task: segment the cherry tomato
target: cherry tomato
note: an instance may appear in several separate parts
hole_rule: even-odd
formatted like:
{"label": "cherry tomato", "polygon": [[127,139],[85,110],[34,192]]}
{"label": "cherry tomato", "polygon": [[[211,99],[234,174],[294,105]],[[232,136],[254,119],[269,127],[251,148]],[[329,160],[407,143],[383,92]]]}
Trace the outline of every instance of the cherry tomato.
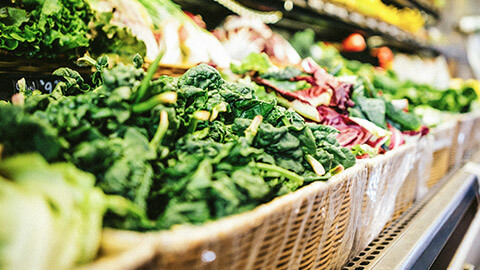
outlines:
{"label": "cherry tomato", "polygon": [[363,36],[357,33],[350,34],[347,38],[342,41],[342,45],[343,51],[350,52],[358,52],[362,51],[366,49],[366,44],[365,40]]}
{"label": "cherry tomato", "polygon": [[380,66],[384,68],[388,67],[392,62],[394,58],[394,55],[390,48],[386,47],[387,46],[383,46],[381,47],[376,49],[375,55],[378,59],[379,63]]}

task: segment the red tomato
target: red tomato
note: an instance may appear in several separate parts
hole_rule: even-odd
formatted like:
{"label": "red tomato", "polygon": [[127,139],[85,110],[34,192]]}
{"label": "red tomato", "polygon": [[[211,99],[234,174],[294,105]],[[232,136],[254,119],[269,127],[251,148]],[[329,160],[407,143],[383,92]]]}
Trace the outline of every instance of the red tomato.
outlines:
{"label": "red tomato", "polygon": [[358,52],[362,51],[366,49],[366,44],[365,40],[363,36],[357,33],[350,34],[347,38],[342,41],[342,45],[343,51],[352,52]]}
{"label": "red tomato", "polygon": [[387,46],[383,46],[381,47],[376,49],[375,55],[378,59],[379,63],[380,66],[384,68],[388,67],[392,62],[394,58],[394,55],[390,48],[386,47]]}

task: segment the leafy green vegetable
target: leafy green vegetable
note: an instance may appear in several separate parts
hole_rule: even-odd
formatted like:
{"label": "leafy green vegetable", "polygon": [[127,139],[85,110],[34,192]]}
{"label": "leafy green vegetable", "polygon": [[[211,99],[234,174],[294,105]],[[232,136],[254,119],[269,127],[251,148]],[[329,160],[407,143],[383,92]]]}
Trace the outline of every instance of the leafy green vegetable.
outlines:
{"label": "leafy green vegetable", "polygon": [[72,164],[64,163],[55,163],[50,165],[38,154],[23,154],[0,161],[0,221],[2,225],[0,229],[0,269],[68,269],[91,260],[95,257],[99,246],[102,226],[102,218],[110,203],[110,199],[119,200],[120,198],[108,197],[98,188],[94,187],[95,180],[93,175],[78,170]]}
{"label": "leafy green vegetable", "polygon": [[386,112],[386,107],[385,103],[382,99],[376,98],[367,98],[360,96],[355,99],[355,103],[356,102],[367,119],[379,126],[379,127],[386,128],[386,122],[385,118]]}
{"label": "leafy green vegetable", "polygon": [[[130,206],[119,203],[108,212],[104,221],[104,225],[118,228],[140,230],[166,229],[181,223],[199,223],[248,210],[275,197],[295,190],[312,181],[327,179],[339,171],[354,165],[356,159],[349,150],[341,147],[335,139],[336,129],[307,123],[298,114],[277,105],[275,101],[263,101],[257,97],[256,90],[247,84],[229,83],[222,79],[218,71],[207,65],[198,65],[177,79],[165,76],[152,80],[154,67],[146,73],[139,67],[120,64],[112,68],[105,67],[106,59],[93,60],[85,58],[86,62],[96,66],[93,85],[87,85],[81,76],[69,69],[62,69],[55,72],[65,78],[50,95],[27,95],[23,109],[19,114],[26,119],[40,119],[39,123],[45,123],[44,133],[49,132],[67,143],[59,143],[51,159],[71,162],[79,168],[96,175],[96,185],[108,194],[120,195],[132,202]],[[0,140],[9,149],[16,151],[11,141]],[[28,151],[40,151],[40,145],[32,145]],[[0,134],[5,131],[0,125]],[[12,118],[15,123],[20,121]]]}
{"label": "leafy green vegetable", "polygon": [[411,130],[413,131],[417,131],[421,128],[422,124],[418,117],[415,115],[411,113],[407,113],[397,108],[392,104],[390,102],[386,102],[386,115],[396,123],[400,125],[400,130],[405,131]]}
{"label": "leafy green vegetable", "polygon": [[73,56],[77,55],[77,50],[84,50],[89,46],[88,29],[88,24],[92,16],[92,12],[87,4],[83,1],[48,0],[44,1],[24,1],[18,0],[12,2],[18,7],[3,7],[0,11],[0,48],[6,49],[19,56],[40,57],[45,57],[49,58],[63,54]]}
{"label": "leafy green vegetable", "polygon": [[131,29],[114,25],[111,22],[113,16],[113,12],[95,12],[92,21],[89,25],[91,41],[89,45],[89,51],[94,55],[101,55],[106,53],[109,57],[114,59],[114,62],[122,62],[126,63],[130,61],[130,56],[137,54],[145,57],[147,49],[145,44],[133,35]]}
{"label": "leafy green vegetable", "polygon": [[232,63],[230,67],[231,71],[238,74],[243,74],[250,71],[255,71],[262,74],[267,72],[274,67],[265,53],[252,53],[245,57],[240,64],[236,64]]}
{"label": "leafy green vegetable", "polygon": [[65,57],[71,59],[84,54],[87,50],[94,55],[99,55],[106,53],[117,56],[117,61],[124,61],[130,55],[138,53],[144,56],[146,52],[145,44],[134,37],[129,29],[111,24],[112,12],[97,12],[91,9],[88,1],[50,0],[13,0],[11,4],[0,8],[0,48],[8,50],[15,55],[24,57],[47,58]]}
{"label": "leafy green vegetable", "polygon": [[304,31],[299,31],[295,33],[290,41],[291,44],[301,57],[301,58],[305,58],[311,56],[311,50],[312,46],[315,42],[315,33],[313,30],[309,29],[305,29]]}
{"label": "leafy green vegetable", "polygon": [[3,150],[0,154],[4,157],[7,157],[17,153],[39,152],[43,156],[49,161],[57,160],[62,147],[66,147],[67,143],[61,138],[57,137],[58,133],[57,130],[49,126],[47,122],[37,117],[23,114],[21,109],[10,105],[4,105],[0,104],[0,127],[0,143],[3,144]]}
{"label": "leafy green vegetable", "polygon": [[395,74],[391,72],[383,74],[377,74],[373,82],[375,86],[385,92],[386,96],[391,99],[407,99],[411,107],[422,105],[427,105],[439,110],[444,111],[462,113],[470,111],[472,104],[476,101],[478,101],[478,96],[474,88],[467,83],[457,88],[451,88],[443,90],[437,89],[427,85],[419,85],[409,81],[403,83],[399,82]]}

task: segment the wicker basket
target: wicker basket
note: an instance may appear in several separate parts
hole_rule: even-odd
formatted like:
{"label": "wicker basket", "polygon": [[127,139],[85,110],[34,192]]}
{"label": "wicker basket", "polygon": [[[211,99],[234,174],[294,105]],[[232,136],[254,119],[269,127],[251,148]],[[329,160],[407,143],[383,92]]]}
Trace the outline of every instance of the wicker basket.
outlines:
{"label": "wicker basket", "polygon": [[[166,64],[160,63],[158,68],[154,75],[155,79],[156,78],[164,75],[174,77],[178,77],[184,74],[188,69],[193,67],[195,65],[176,65]],[[149,64],[147,62],[143,68],[148,69]]]}
{"label": "wicker basket", "polygon": [[[105,230],[103,243],[113,242],[118,243],[118,239],[129,239],[128,245],[141,247],[145,250],[153,250],[154,256],[144,251],[145,255],[136,261],[135,265],[147,264],[149,268],[160,269],[329,269],[340,268],[347,260],[353,245],[359,208],[368,172],[368,162],[353,167],[325,182],[315,182],[295,192],[278,198],[251,211],[204,224],[203,226],[181,225],[166,231],[147,233],[140,233],[111,230]],[[125,257],[135,251],[124,251],[113,255],[102,243],[101,256],[97,261],[85,268],[90,269],[131,269],[129,265],[122,263]],[[136,239],[133,245],[131,239]]]}
{"label": "wicker basket", "polygon": [[354,246],[351,252],[351,256],[354,256],[362,250],[378,235],[393,215],[395,208],[395,201],[398,194],[409,173],[413,166],[416,154],[416,144],[412,143],[401,146],[394,151],[388,152],[382,156],[378,156],[367,161],[369,174],[363,191],[360,216],[358,220]]}
{"label": "wicker basket", "polygon": [[435,185],[448,171],[449,165],[449,160],[452,148],[454,143],[454,139],[457,131],[457,121],[448,121],[437,127],[432,129],[431,133],[434,137],[433,154],[433,161],[431,169],[430,176],[427,182],[427,188],[429,189]]}

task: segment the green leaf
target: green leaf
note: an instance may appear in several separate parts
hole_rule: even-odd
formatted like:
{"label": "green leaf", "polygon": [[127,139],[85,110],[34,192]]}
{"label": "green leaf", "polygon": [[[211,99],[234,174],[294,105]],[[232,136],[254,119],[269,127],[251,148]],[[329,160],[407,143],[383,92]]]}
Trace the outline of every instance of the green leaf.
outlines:
{"label": "green leaf", "polygon": [[231,71],[238,74],[243,74],[251,71],[255,71],[261,74],[268,72],[272,68],[274,67],[265,53],[252,53],[245,57],[240,64],[236,64],[232,63],[230,66]]}
{"label": "green leaf", "polygon": [[[16,27],[20,27],[23,23],[28,21],[29,19],[26,10],[20,9],[21,8],[7,7],[4,7],[0,8],[0,22],[5,25],[7,26]],[[18,35],[15,37],[22,39],[24,39],[17,34],[12,32],[12,35]]]}
{"label": "green leaf", "polygon": [[386,108],[385,101],[381,99],[371,98],[366,98],[362,96],[358,96],[355,101],[358,104],[366,118],[380,127],[386,128],[386,119],[385,121]]}

